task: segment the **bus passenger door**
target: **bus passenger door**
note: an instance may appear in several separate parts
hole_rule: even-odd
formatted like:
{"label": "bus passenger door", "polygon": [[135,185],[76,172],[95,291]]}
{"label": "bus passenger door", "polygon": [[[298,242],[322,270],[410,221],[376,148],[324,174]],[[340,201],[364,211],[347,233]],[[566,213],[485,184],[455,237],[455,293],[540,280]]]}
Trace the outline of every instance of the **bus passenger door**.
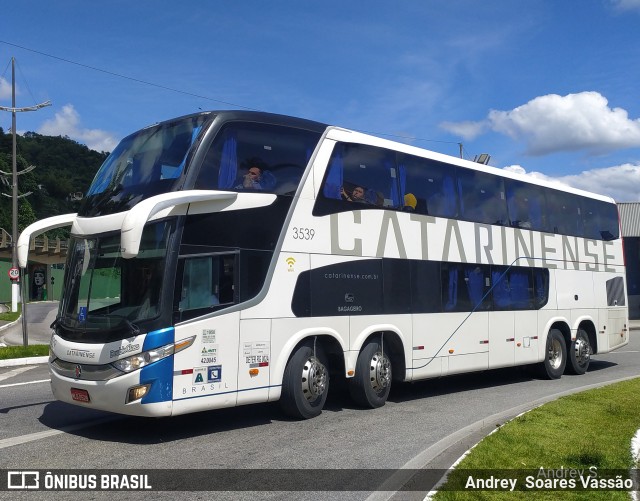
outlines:
{"label": "bus passenger door", "polygon": [[235,312],[212,319],[203,319],[176,326],[175,331],[176,341],[196,335],[196,340],[192,346],[176,354],[174,360],[174,414],[179,414],[208,409],[235,406],[237,393],[237,366],[239,313]]}
{"label": "bus passenger door", "polygon": [[240,312],[233,312],[212,317],[212,313],[237,303],[234,285],[237,281],[237,253],[210,253],[186,256],[179,258],[174,294],[174,316],[176,341],[195,335],[196,339],[191,347],[176,354],[174,361],[174,413],[178,414],[211,408],[235,406],[238,387],[238,361]]}
{"label": "bus passenger door", "polygon": [[608,349],[613,349],[622,344],[626,344],[629,338],[628,321],[628,311],[626,305],[626,296],[624,280],[622,276],[610,277],[600,274],[595,278],[600,281],[596,283],[596,290],[602,293],[606,293],[607,308],[601,311],[601,318],[604,312],[605,317],[600,323],[606,326],[605,332]]}

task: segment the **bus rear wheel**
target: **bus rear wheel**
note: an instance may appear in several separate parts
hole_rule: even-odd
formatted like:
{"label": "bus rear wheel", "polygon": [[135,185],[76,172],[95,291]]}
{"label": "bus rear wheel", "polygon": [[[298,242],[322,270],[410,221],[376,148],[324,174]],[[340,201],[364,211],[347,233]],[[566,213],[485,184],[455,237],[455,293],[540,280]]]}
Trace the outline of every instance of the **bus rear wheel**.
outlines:
{"label": "bus rear wheel", "polygon": [[327,397],[329,386],[329,372],[324,354],[319,347],[315,349],[307,345],[303,345],[296,350],[287,364],[284,372],[280,405],[285,413],[297,419],[309,419],[317,416],[321,413]]}
{"label": "bus rear wheel", "polygon": [[390,391],[392,379],[392,364],[389,357],[378,340],[371,340],[364,346],[359,355],[356,363],[355,376],[349,380],[349,391],[354,402],[363,407],[368,408],[377,408],[383,406],[386,402]]}
{"label": "bus rear wheel", "polygon": [[575,341],[571,342],[571,347],[569,351],[569,363],[566,370],[572,374],[581,375],[587,371],[590,363],[590,358],[592,351],[587,332],[580,328],[577,333]]}
{"label": "bus rear wheel", "polygon": [[561,332],[557,329],[551,329],[548,334],[546,343],[545,356],[544,362],[541,365],[541,374],[549,379],[557,379],[561,377],[564,372],[567,360],[567,350],[565,341]]}

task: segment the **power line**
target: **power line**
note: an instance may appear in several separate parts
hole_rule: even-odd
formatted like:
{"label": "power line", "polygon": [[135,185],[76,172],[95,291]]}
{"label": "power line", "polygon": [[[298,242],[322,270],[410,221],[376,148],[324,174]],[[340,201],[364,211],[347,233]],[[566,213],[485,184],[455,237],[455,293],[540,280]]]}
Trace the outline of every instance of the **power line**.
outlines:
{"label": "power line", "polygon": [[32,49],[2,40],[0,40],[0,43],[14,47],[54,59],[67,63],[127,80],[182,94],[227,105],[254,111],[259,111],[259,110],[234,103],[217,99],[170,87],[129,76],[74,61],[37,50]]}
{"label": "power line", "polygon": [[[264,111],[234,103],[225,101],[170,87],[114,72],[61,57],[2,40],[0,40],[0,43],[17,48],[87,69],[99,72],[138,83],[185,95],[252,111]],[[454,144],[461,145],[460,142],[429,139],[409,136],[357,129],[353,129],[363,133],[414,141],[439,143],[446,144]]]}
{"label": "power line", "polygon": [[34,103],[36,103],[37,102],[30,88],[25,76],[22,71],[20,65],[19,65],[17,60],[15,60],[18,71],[21,75],[26,87],[29,94]]}
{"label": "power line", "polygon": [[410,140],[415,141],[420,141],[440,143],[447,144],[454,144],[459,145],[460,143],[456,141],[450,141],[429,139],[412,136],[408,136],[396,134],[385,133],[374,131],[370,131],[359,129],[353,129],[363,133],[376,135],[392,137],[400,139]]}

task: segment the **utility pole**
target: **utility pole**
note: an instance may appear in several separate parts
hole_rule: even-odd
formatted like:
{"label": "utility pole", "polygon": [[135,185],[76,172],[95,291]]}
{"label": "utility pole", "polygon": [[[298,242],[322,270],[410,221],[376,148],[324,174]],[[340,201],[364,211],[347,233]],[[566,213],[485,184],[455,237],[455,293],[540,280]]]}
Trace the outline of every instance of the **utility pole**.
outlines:
{"label": "utility pole", "polygon": [[[18,173],[17,169],[16,134],[16,112],[36,111],[51,104],[50,100],[33,106],[18,108],[16,107],[15,84],[15,58],[12,57],[12,107],[4,107],[0,106],[0,110],[5,111],[10,111],[12,114],[12,138],[13,142],[12,151],[12,249],[12,269],[17,269],[18,265],[17,252],[18,228],[18,175],[25,173],[26,170]],[[20,287],[17,280],[12,281],[12,313],[17,311],[18,298],[20,295]],[[23,316],[25,316],[25,301],[23,297]],[[21,273],[23,282],[25,274],[24,271]]]}

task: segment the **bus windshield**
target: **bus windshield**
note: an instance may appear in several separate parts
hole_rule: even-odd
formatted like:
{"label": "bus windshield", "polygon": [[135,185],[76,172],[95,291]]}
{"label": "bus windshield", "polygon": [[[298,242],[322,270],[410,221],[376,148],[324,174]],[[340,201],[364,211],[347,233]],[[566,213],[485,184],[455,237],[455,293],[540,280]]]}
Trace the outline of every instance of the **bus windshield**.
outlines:
{"label": "bus windshield", "polygon": [[121,257],[120,249],[120,234],[92,238],[72,238],[69,251],[68,272],[65,285],[68,293],[63,299],[56,324],[59,334],[64,333],[62,337],[87,342],[106,342],[125,338],[139,333],[137,324],[157,317],[161,313],[160,304],[162,296],[163,272],[165,268],[167,243],[171,225],[167,223],[158,223],[147,226],[144,230],[139,257],[127,260]]}
{"label": "bus windshield", "polygon": [[184,171],[189,151],[201,132],[208,115],[195,115],[144,129],[122,140],[99,169],[89,189],[79,213],[82,216],[96,216],[128,210],[141,200],[157,194],[172,191]]}

